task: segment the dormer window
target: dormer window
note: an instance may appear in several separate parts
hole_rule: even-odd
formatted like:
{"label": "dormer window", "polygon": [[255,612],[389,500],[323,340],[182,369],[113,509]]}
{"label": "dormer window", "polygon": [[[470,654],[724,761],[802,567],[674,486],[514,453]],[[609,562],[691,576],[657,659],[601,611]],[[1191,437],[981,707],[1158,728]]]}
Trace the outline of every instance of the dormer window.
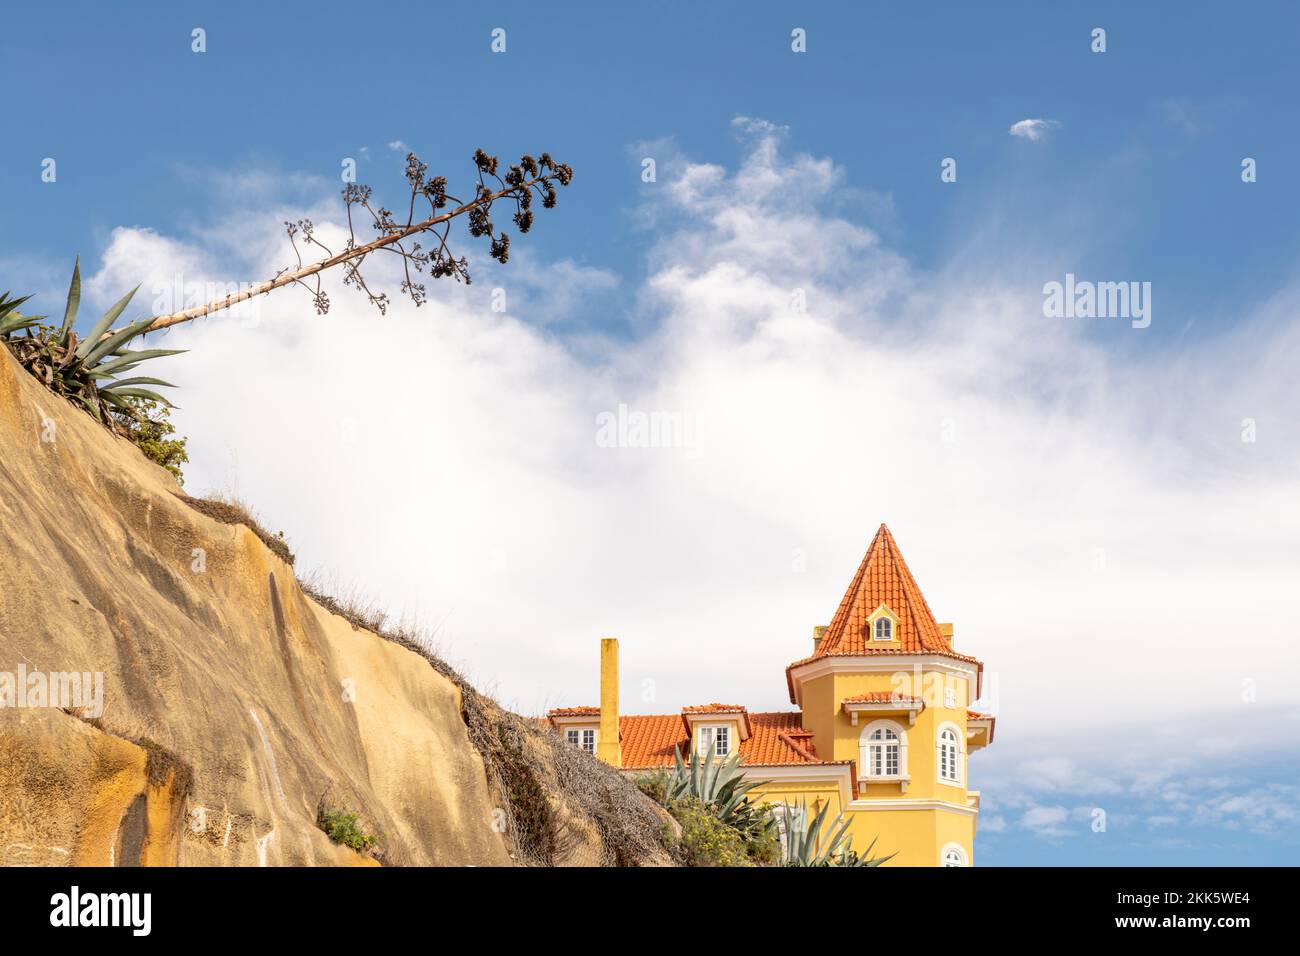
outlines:
{"label": "dormer window", "polygon": [[869,642],[890,642],[897,643],[899,639],[898,633],[899,621],[898,617],[886,604],[881,604],[867,617],[866,628],[866,637]]}
{"label": "dormer window", "polygon": [[591,754],[596,753],[596,731],[592,729],[567,729],[566,734],[566,739],[569,744]]}
{"label": "dormer window", "polygon": [[697,751],[702,755],[707,755],[711,747],[715,747],[715,756],[724,757],[730,755],[730,728],[727,724],[714,726],[706,725],[696,727],[697,745]]}

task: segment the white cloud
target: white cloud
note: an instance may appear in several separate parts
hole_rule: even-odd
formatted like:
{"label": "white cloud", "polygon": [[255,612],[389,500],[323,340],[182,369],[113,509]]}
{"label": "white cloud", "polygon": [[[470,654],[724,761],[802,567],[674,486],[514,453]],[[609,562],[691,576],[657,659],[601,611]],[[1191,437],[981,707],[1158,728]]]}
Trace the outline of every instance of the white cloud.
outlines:
{"label": "white cloud", "polygon": [[[177,422],[191,438],[190,489],[235,487],[292,540],[302,562],[370,590],[389,607],[437,620],[447,654],[522,710],[595,701],[598,637],[622,637],[625,711],[669,711],[687,703],[734,698],[758,708],[786,707],[783,667],[806,652],[811,626],[828,622],[877,524],[888,520],[936,614],[956,623],[956,646],[986,660],[1004,748],[1088,724],[1139,727],[1147,720],[1295,705],[1299,673],[1292,623],[1300,614],[1291,563],[1300,523],[1293,483],[1300,450],[1284,433],[1300,411],[1291,383],[1300,332],[1289,292],[1219,340],[1170,352],[1108,348],[1106,338],[1143,332],[1043,319],[1040,286],[1057,272],[1022,260],[1006,273],[919,272],[866,226],[829,210],[847,173],[825,159],[784,153],[780,131],[745,126],[752,146],[738,170],[687,163],[660,190],[648,280],[633,289],[576,265],[528,274],[485,266],[473,287],[431,284],[435,301],[419,310],[397,303],[383,319],[331,277],[332,314],[318,318],[297,289],[274,294],[255,329],[217,317],[172,331],[168,343],[193,348],[163,375],[183,385]],[[537,304],[567,289],[584,275],[646,331],[632,343],[560,337],[532,319]],[[230,267],[194,246],[136,230],[115,234],[99,278],[112,286],[184,267],[225,276]],[[703,429],[696,449],[598,447],[596,415],[619,407],[688,415]],[[246,209],[205,238],[212,250],[251,249],[258,279],[286,264],[278,209],[255,231]],[[547,216],[565,215],[568,196],[516,245],[541,256]],[[491,288],[525,289],[507,314],[490,310]],[[1241,418],[1259,420],[1259,442],[1241,443]],[[1242,678],[1257,679],[1259,705],[1241,703]],[[375,283],[395,292],[399,278],[374,274]]]}
{"label": "white cloud", "polygon": [[1072,834],[1072,829],[1066,826],[1071,815],[1069,810],[1062,806],[1049,806],[1039,805],[1031,808],[1022,815],[1019,822],[1020,826],[1033,832],[1037,835],[1048,838],[1057,838]]}
{"label": "white cloud", "polygon": [[1258,834],[1285,832],[1293,839],[1300,824],[1300,785],[1273,783],[1233,794],[1212,796],[1199,802],[1194,809],[1192,819],[1196,824],[1218,826],[1230,829],[1245,829]]}
{"label": "white cloud", "polygon": [[402,139],[396,139],[387,143],[387,145],[390,150],[398,152],[403,152],[409,150],[407,145]]}
{"label": "white cloud", "polygon": [[1037,118],[1026,118],[1013,123],[1009,129],[1009,133],[1013,136],[1024,138],[1034,142],[1042,139],[1049,131],[1062,127],[1061,123],[1057,120]]}
{"label": "white cloud", "polygon": [[[1147,718],[1140,735],[1081,727],[1071,731],[1057,727],[1053,739],[1027,740],[1017,736],[1008,750],[1005,741],[972,759],[972,773],[980,782],[984,812],[1013,822],[993,832],[980,827],[985,834],[1021,832],[1053,841],[1065,836],[1092,840],[1096,820],[1104,820],[1105,832],[1135,835],[1135,830],[1194,833],[1202,845],[1217,832],[1296,838],[1300,787],[1288,780],[1295,747],[1291,715],[1284,711],[1258,714],[1253,729],[1254,739],[1236,752],[1207,762],[1199,757],[1195,739],[1186,733],[1187,726],[1210,726],[1225,722],[1220,718],[1159,720]],[[1076,802],[1066,819],[1050,808],[1064,798]]]}
{"label": "white cloud", "polygon": [[131,319],[148,313],[155,290],[172,283],[175,275],[198,277],[208,272],[211,261],[204,249],[187,242],[163,236],[151,229],[120,227],[113,229],[98,270],[89,275],[83,267],[85,297],[89,302],[104,305],[115,302],[139,283],[141,287],[132,301],[126,316]]}
{"label": "white cloud", "polygon": [[1018,775],[1029,789],[1095,794],[1106,794],[1119,792],[1122,788],[1118,782],[1095,774],[1073,758],[1065,756],[1052,756],[1025,761],[1018,768]]}

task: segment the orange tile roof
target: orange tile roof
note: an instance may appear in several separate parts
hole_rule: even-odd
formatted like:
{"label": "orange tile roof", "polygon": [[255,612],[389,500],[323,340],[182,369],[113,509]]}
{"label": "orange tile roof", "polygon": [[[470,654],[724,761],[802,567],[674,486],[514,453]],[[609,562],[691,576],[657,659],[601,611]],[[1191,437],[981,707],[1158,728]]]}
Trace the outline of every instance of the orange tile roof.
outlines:
{"label": "orange tile roof", "polygon": [[591,706],[574,706],[576,707],[556,708],[548,711],[547,716],[552,717],[587,716],[599,716],[600,712],[599,707]]}
{"label": "orange tile roof", "polygon": [[[826,656],[894,655],[924,653],[940,655],[979,665],[977,658],[955,652],[940,628],[887,526],[881,523],[831,622],[826,628],[812,655],[790,664],[787,670],[787,681],[794,701],[792,669]],[[886,647],[874,646],[868,631],[868,617],[883,604],[897,617],[896,636],[900,644]]]}
{"label": "orange tile roof", "polygon": [[703,715],[723,715],[740,714],[741,738],[747,738],[752,731],[749,715],[743,705],[715,703],[686,706],[682,708],[682,714],[688,718]]}
{"label": "orange tile roof", "polygon": [[952,648],[940,629],[887,526],[882,524],[875,535],[855,576],[848,588],[814,655],[868,653],[874,650],[867,632],[867,619],[880,605],[885,605],[898,617],[896,638],[900,641],[902,650],[913,652],[951,652]]}
{"label": "orange tile roof", "polygon": [[674,763],[674,752],[680,749],[685,757],[689,739],[687,722],[681,714],[664,715],[622,716],[619,720],[623,762],[624,769],[645,769],[659,767],[671,767]]}
{"label": "orange tile roof", "polygon": [[767,766],[818,763],[824,762],[817,757],[812,742],[812,734],[801,726],[801,712],[766,712],[750,714],[751,736],[741,744],[740,750],[744,757],[743,766]]}
{"label": "orange tile roof", "polygon": [[920,702],[921,698],[913,696],[897,695],[891,691],[873,692],[845,698],[844,703],[915,703]]}
{"label": "orange tile roof", "polygon": [[[744,767],[825,764],[816,754],[811,742],[812,734],[800,725],[800,712],[749,712],[750,736],[739,744]],[[665,715],[634,715],[619,718],[624,769],[646,769],[673,766],[674,752],[680,750],[685,760],[689,745],[688,724],[681,714]]]}
{"label": "orange tile roof", "polygon": [[683,713],[724,713],[745,712],[746,708],[742,705],[721,704],[715,702],[710,704],[685,706],[681,709]]}

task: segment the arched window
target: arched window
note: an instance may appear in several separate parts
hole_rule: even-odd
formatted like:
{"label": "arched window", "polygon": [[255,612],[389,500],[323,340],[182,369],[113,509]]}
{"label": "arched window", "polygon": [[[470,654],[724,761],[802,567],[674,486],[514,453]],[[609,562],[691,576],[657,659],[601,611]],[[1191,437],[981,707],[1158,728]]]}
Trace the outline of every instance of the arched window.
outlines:
{"label": "arched window", "polygon": [[863,730],[860,741],[862,775],[869,779],[907,779],[906,734],[894,721],[881,720],[871,723]]}
{"label": "arched window", "polygon": [[941,852],[940,863],[941,867],[966,867],[969,865],[967,856],[964,849],[961,845],[954,843],[949,843],[944,846]]}
{"label": "arched window", "polygon": [[893,636],[893,621],[887,617],[879,617],[875,622],[875,631],[874,636],[875,640],[882,641],[892,640]]}
{"label": "arched window", "polygon": [[936,762],[939,782],[954,785],[963,785],[963,750],[959,731],[957,727],[950,723],[944,723],[938,731]]}

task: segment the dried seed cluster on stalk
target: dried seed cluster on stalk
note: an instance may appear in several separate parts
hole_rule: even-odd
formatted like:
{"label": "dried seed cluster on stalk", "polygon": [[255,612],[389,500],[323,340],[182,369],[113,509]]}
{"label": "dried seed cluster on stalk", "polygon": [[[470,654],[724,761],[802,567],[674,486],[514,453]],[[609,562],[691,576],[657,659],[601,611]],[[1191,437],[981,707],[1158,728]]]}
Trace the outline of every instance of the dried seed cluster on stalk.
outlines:
{"label": "dried seed cluster on stalk", "polygon": [[[349,234],[342,250],[337,253],[317,237],[314,224],[307,219],[284,223],[298,264],[279,272],[268,288],[250,290],[254,295],[291,282],[307,287],[318,314],[328,313],[330,303],[319,274],[334,264],[344,264],[343,283],[360,291],[384,315],[390,302],[387,293],[373,291],[360,270],[370,253],[385,252],[402,257],[404,276],[399,290],[417,306],[427,301],[427,290],[420,277],[451,278],[469,283],[471,279],[466,258],[455,256],[448,243],[452,219],[465,214],[469,235],[488,238],[490,256],[503,264],[509,260],[511,235],[498,229],[492,219],[492,208],[498,200],[513,203],[513,220],[521,235],[530,231],[534,222],[533,201],[540,198],[543,208],[553,208],[557,201],[556,183],[566,187],[572,180],[573,170],[544,152],[539,159],[525,154],[501,176],[499,159],[479,149],[472,158],[477,172],[473,198],[467,201],[448,193],[446,176],[428,177],[428,166],[414,153],[407,154],[405,174],[410,190],[404,219],[396,219],[393,211],[375,202],[372,187],[349,182],[342,191]],[[327,256],[320,264],[306,265],[303,251],[315,247]],[[365,243],[357,235],[358,225],[366,222],[379,236]],[[433,237],[428,248],[416,238],[421,236]],[[428,215],[417,221],[417,210]]]}

